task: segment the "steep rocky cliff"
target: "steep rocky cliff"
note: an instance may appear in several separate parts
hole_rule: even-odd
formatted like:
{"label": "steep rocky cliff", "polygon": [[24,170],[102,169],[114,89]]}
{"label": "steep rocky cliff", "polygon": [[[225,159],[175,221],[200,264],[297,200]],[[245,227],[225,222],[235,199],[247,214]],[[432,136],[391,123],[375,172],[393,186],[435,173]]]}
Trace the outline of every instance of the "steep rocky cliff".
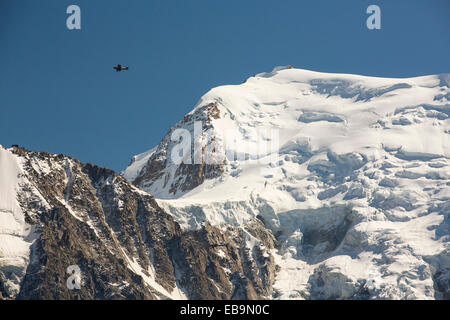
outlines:
{"label": "steep rocky cliff", "polygon": [[[66,156],[13,148],[7,150],[0,147],[0,173],[3,196],[0,200],[0,293],[3,298],[34,299],[232,299],[270,298],[275,266],[271,251],[274,245],[273,237],[257,219],[242,228],[219,228],[206,224],[197,231],[182,231],[172,217],[159,207],[152,196],[138,189],[110,170],[87,164]],[[70,266],[77,266],[80,271],[80,289],[71,289],[67,281],[72,274],[67,272]]]}
{"label": "steep rocky cliff", "polygon": [[[193,112],[189,113],[166,134],[159,145],[152,152],[146,153],[145,159],[146,164],[142,169],[137,165],[138,171],[129,170],[124,176],[138,187],[152,194],[156,191],[159,196],[166,194],[173,196],[177,196],[193,189],[203,183],[206,179],[210,179],[221,176],[224,169],[225,159],[216,161],[207,158],[211,155],[213,146],[220,148],[219,141],[215,141],[218,137],[211,123],[214,119],[220,119],[220,113],[217,102],[212,102],[204,105]],[[175,163],[172,161],[172,153],[175,153],[174,147],[181,142],[188,143],[187,147],[191,151],[183,158],[181,163]],[[184,130],[189,134],[188,141],[183,141],[184,138],[180,136],[177,141],[173,141],[174,134],[177,130]],[[135,158],[133,158],[130,166],[133,167]],[[194,146],[200,146],[199,151]],[[191,144],[191,138],[195,139]]]}

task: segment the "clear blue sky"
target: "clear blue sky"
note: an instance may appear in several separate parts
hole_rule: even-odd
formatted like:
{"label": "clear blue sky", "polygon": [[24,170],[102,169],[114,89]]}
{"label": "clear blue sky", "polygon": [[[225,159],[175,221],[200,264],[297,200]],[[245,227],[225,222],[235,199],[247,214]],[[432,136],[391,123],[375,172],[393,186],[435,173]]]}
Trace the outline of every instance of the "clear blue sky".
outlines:
{"label": "clear blue sky", "polygon": [[[126,167],[132,155],[145,151],[157,144],[171,126],[181,119],[210,88],[225,84],[236,84],[257,73],[272,70],[273,66],[290,64],[296,67],[327,72],[338,72],[390,77],[405,77],[450,72],[450,0],[370,0],[307,0],[226,0],[158,0],[107,1],[93,0],[0,0],[0,145],[18,144],[33,150],[67,154],[80,159],[119,171]],[[366,8],[371,4],[379,4],[382,12],[382,30],[371,31],[366,28]],[[81,7],[82,31],[69,31],[66,27],[66,7],[74,3]],[[128,72],[117,73],[111,68],[118,63],[131,65]]]}

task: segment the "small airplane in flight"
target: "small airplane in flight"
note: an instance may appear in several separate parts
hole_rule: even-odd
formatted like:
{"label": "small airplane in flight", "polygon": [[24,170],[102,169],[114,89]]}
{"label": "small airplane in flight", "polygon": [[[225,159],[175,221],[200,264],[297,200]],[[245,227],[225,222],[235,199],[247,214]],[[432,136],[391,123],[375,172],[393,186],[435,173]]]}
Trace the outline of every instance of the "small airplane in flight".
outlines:
{"label": "small airplane in flight", "polygon": [[119,65],[112,67],[118,72],[119,72],[123,70],[129,70],[129,67],[128,66],[124,67],[121,66],[121,64],[117,64]]}

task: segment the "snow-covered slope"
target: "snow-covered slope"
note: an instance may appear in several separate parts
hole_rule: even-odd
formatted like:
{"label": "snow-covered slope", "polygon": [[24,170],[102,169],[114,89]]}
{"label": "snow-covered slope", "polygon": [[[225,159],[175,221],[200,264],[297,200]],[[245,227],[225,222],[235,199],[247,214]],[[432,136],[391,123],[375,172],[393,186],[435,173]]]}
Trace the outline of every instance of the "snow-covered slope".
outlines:
{"label": "snow-covered slope", "polygon": [[[257,217],[277,236],[279,247],[275,253],[281,269],[276,278],[274,298],[449,298],[450,288],[449,224],[450,204],[450,74],[445,74],[403,79],[378,78],[354,75],[320,73],[286,67],[281,67],[249,78],[244,84],[216,87],[204,95],[194,109],[172,128],[157,147],[142,155],[124,172],[124,176],[139,187],[155,196],[160,206],[164,207],[185,229],[198,228],[204,220],[216,225],[240,225]],[[172,161],[172,154],[178,151],[180,140],[175,136],[178,128],[193,134],[193,145],[198,146],[191,159],[195,164],[178,165]],[[194,134],[196,122],[202,125],[201,133]],[[211,165],[206,159],[215,158]]]}
{"label": "snow-covered slope", "polygon": [[30,252],[30,248],[36,238],[33,227],[28,224],[25,220],[25,215],[18,202],[17,192],[20,183],[24,183],[21,175],[22,171],[19,158],[6,150],[0,145],[0,274],[6,275],[5,280],[3,284],[12,295],[18,294],[20,287],[20,283],[23,279],[29,262]]}

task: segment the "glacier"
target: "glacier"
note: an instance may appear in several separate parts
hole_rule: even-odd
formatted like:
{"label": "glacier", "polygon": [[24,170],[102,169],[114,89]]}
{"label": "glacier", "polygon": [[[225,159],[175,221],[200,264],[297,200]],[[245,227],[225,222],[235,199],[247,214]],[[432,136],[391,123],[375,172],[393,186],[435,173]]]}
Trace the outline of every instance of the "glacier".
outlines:
{"label": "glacier", "polygon": [[[138,187],[154,196],[159,204],[186,230],[200,228],[205,221],[219,227],[240,226],[257,218],[274,234],[278,242],[273,252],[279,267],[274,286],[273,299],[322,299],[345,298],[374,299],[448,299],[450,291],[449,217],[450,211],[450,101],[450,75],[446,74],[396,79],[344,74],[320,73],[289,67],[276,67],[272,72],[258,74],[237,85],[220,86],[207,92],[189,114],[177,123],[156,147],[136,157],[122,175]],[[223,155],[223,161],[214,166],[205,164],[178,166],[172,163],[169,156],[177,144],[170,137],[177,127],[193,132],[194,121],[202,121],[204,132],[193,142],[201,145],[199,158]],[[275,148],[261,148],[261,143],[267,143]],[[270,135],[275,130],[276,137]]]}

